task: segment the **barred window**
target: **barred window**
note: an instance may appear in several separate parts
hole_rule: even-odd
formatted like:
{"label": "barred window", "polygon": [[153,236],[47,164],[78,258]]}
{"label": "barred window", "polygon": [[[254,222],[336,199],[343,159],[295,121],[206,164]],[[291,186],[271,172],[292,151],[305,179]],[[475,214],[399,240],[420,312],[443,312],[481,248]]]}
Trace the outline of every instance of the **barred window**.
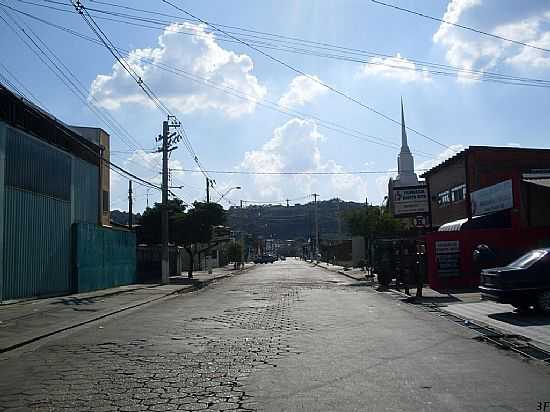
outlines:
{"label": "barred window", "polygon": [[446,191],[439,192],[437,195],[437,203],[439,207],[444,207],[449,205],[450,203],[450,194],[449,190],[444,190]]}
{"label": "barred window", "polygon": [[451,200],[454,204],[454,202],[458,202],[464,200],[466,196],[466,186],[467,185],[464,184],[451,188]]}

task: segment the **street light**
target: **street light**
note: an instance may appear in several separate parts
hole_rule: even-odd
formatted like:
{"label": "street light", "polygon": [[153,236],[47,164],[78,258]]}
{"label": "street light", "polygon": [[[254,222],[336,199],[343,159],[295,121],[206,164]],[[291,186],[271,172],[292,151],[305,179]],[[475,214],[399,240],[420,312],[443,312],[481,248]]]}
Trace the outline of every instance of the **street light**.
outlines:
{"label": "street light", "polygon": [[220,202],[227,194],[233,190],[240,190],[241,188],[241,186],[235,186],[237,187],[232,187],[227,190],[227,191],[223,193],[217,201],[216,203]]}

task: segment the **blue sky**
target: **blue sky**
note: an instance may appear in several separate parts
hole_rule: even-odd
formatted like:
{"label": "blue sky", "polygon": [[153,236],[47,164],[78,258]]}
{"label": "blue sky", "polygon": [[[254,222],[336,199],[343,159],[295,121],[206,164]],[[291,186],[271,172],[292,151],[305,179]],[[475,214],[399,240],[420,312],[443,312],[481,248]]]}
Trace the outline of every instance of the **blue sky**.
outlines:
{"label": "blue sky", "polygon": [[[366,0],[310,1],[172,1],[207,21],[359,49],[392,57],[364,57],[370,65],[273,50],[265,51],[323,82],[397,120],[400,115],[400,96],[404,99],[407,125],[440,142],[442,146],[412,132],[408,132],[411,151],[425,153],[414,156],[418,168],[430,167],[461,148],[474,144],[548,147],[550,98],[547,89],[476,81],[462,76],[439,76],[424,71],[410,60],[421,60],[458,67],[463,70],[479,70],[539,79],[550,78],[550,54],[473,33],[377,5]],[[398,148],[385,147],[389,142],[400,143],[400,127],[239,43],[227,42],[196,24],[173,18],[153,30],[100,19],[104,14],[97,14],[96,21],[116,46],[132,51],[129,61],[181,121],[202,164],[208,169],[244,171],[382,171],[396,169]],[[79,79],[90,104],[113,116],[138,141],[139,150],[128,145],[73,95],[0,19],[0,74],[15,77],[52,114],[70,124],[102,127],[111,134],[112,160],[144,178],[159,182],[160,155],[150,153],[165,117],[147,101],[106,49],[7,9],[20,24],[27,24]],[[550,3],[538,1],[492,0],[431,0],[419,1],[392,0],[393,4],[550,49]],[[336,198],[381,203],[390,173],[357,176],[283,176],[214,175],[219,194],[238,184],[243,189],[231,192],[227,198],[236,204],[240,199],[264,201],[302,198],[316,191],[324,199]],[[1,3],[92,37],[81,16],[15,0]],[[175,193],[188,202],[204,199],[204,178],[200,173],[174,172],[174,185],[185,185]],[[152,61],[248,95],[247,101],[147,64]],[[384,139],[382,146],[330,130],[308,115]],[[161,1],[110,1],[119,4],[186,17]],[[127,181],[113,174],[112,181],[112,209],[125,209]],[[171,157],[171,167],[191,169],[196,166],[181,144]],[[136,14],[142,17],[161,17],[124,10],[89,0],[83,2],[85,7]],[[277,103],[283,112],[289,107],[306,115],[301,118],[261,107],[268,102]],[[135,186],[136,210],[142,210],[146,201],[146,188]],[[69,10],[66,6],[34,0],[35,4]],[[160,200],[160,194],[152,189],[149,193],[149,203]]]}

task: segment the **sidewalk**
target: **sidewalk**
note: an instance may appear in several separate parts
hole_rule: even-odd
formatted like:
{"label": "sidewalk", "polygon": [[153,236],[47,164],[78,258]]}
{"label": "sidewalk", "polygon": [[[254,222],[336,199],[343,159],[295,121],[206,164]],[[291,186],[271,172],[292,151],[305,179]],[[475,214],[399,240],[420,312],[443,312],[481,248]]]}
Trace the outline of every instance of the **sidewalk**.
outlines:
{"label": "sidewalk", "polygon": [[312,261],[307,261],[310,263],[321,268],[337,273],[341,274],[355,280],[360,281],[365,281],[372,279],[367,277],[366,278],[367,272],[359,268],[352,268],[346,269],[345,267],[336,265],[330,264],[323,262],[316,263]]}
{"label": "sidewalk", "polygon": [[251,268],[254,264],[246,264],[244,270],[235,270],[231,267],[217,268],[210,275],[205,271],[194,272],[194,278],[191,280],[184,276],[171,277],[169,285],[151,284],[137,284],[78,294],[44,299],[28,300],[10,304],[0,305],[0,354],[66,330],[99,320],[118,313],[150,303],[171,295],[189,292],[203,287],[216,280],[242,273]]}

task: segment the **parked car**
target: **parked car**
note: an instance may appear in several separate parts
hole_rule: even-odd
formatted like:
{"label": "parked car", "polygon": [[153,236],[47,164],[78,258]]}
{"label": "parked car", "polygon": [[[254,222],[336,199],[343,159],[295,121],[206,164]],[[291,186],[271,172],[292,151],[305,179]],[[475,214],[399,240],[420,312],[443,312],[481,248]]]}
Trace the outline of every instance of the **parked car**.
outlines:
{"label": "parked car", "polygon": [[550,314],[550,248],[533,250],[523,255],[507,266],[482,270],[480,278],[480,290],[482,299],[486,299],[509,304],[521,310],[525,310],[533,306],[538,310],[546,314]]}
{"label": "parked car", "polygon": [[257,264],[261,264],[274,263],[277,259],[276,257],[271,255],[266,254],[264,255],[260,255],[256,257],[253,261],[253,262]]}

